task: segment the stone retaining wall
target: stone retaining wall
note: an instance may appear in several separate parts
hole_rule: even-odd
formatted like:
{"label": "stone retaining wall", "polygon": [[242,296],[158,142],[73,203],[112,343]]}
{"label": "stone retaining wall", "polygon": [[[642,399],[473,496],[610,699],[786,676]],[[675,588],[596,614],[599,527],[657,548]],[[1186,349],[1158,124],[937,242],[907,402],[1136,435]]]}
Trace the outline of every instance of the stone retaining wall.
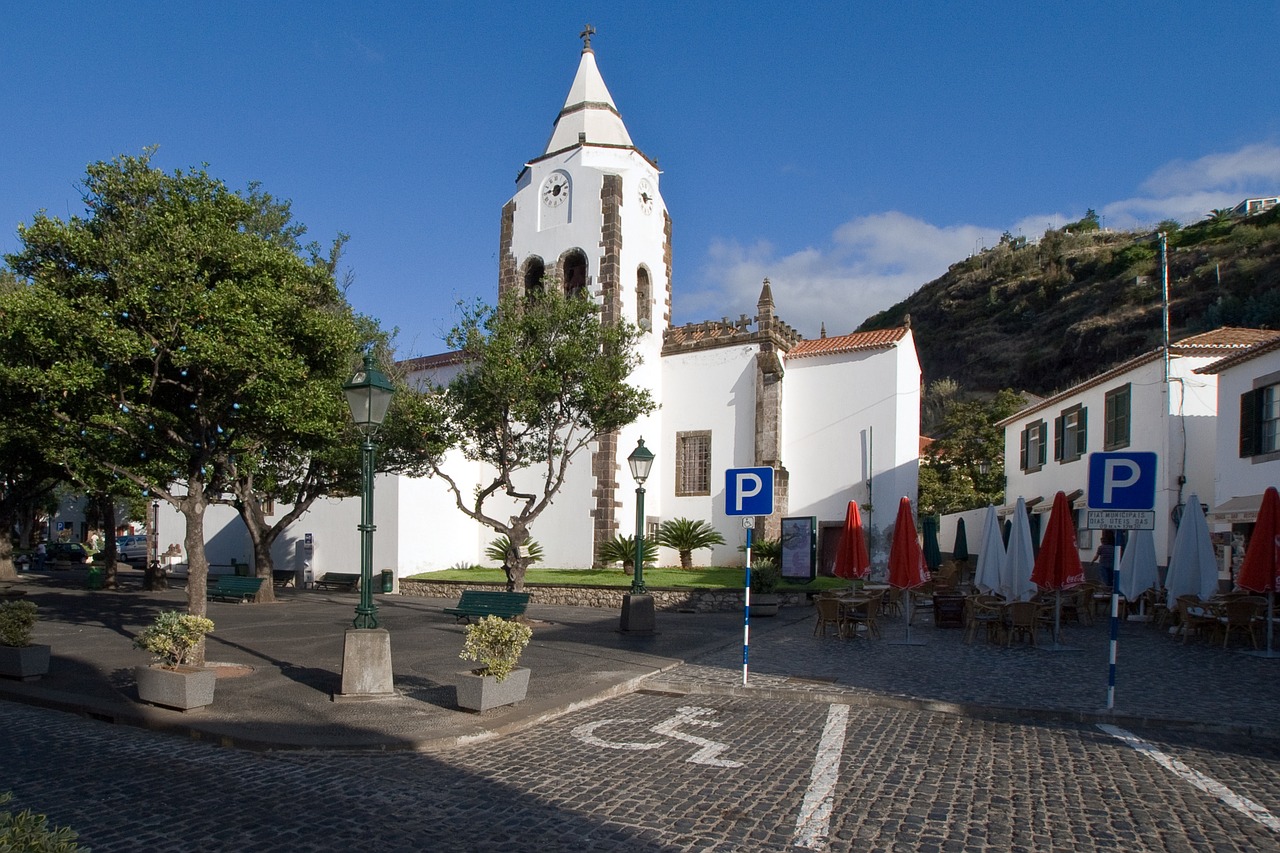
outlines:
{"label": "stone retaining wall", "polygon": [[[743,593],[738,590],[717,589],[651,588],[647,591],[654,596],[656,610],[709,612],[741,610],[743,606]],[[524,588],[531,596],[530,602],[551,605],[583,606],[612,609],[621,608],[623,594],[628,590],[587,586],[528,584]],[[458,581],[429,581],[400,579],[399,593],[410,596],[457,599],[465,589],[493,591],[505,591],[505,584]],[[806,593],[780,593],[781,603],[790,606],[807,604]]]}

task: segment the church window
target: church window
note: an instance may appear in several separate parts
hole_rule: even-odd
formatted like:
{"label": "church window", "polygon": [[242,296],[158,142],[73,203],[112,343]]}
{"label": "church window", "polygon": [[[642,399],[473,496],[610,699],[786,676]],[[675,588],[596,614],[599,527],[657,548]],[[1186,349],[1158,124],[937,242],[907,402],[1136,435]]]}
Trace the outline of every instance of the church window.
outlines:
{"label": "church window", "polygon": [[710,495],[711,469],[711,431],[703,431],[677,432],[676,479],[676,496],[701,496]]}
{"label": "church window", "polygon": [[563,269],[564,292],[566,297],[585,295],[587,286],[587,260],[584,254],[579,251],[574,251],[564,258]]}
{"label": "church window", "polygon": [[527,297],[544,291],[543,281],[545,274],[545,267],[542,261],[536,257],[526,263],[524,278],[524,291]]}
{"label": "church window", "polygon": [[637,270],[637,285],[636,289],[637,307],[637,325],[646,332],[652,329],[652,289],[648,270],[642,267]]}

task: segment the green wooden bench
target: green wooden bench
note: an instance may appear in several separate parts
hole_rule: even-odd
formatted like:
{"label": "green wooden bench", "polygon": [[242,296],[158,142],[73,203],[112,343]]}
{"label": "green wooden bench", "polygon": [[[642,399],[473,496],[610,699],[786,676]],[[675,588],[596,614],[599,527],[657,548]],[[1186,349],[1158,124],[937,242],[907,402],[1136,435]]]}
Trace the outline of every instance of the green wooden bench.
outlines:
{"label": "green wooden bench", "polygon": [[284,588],[296,583],[296,572],[292,570],[273,569],[272,573],[273,585],[278,588]]}
{"label": "green wooden bench", "polygon": [[525,613],[530,597],[529,593],[475,590],[463,590],[457,606],[443,609],[445,613],[456,617],[457,622],[465,618],[469,623],[472,619],[492,615],[507,619],[512,619]]}
{"label": "green wooden bench", "polygon": [[353,591],[359,588],[360,578],[360,573],[347,573],[327,572],[312,583],[316,588],[327,589],[337,589],[345,591]]}
{"label": "green wooden bench", "polygon": [[231,575],[216,575],[210,577],[207,589],[207,599],[211,600],[215,599],[242,602],[252,600],[257,594],[264,579],[257,577],[246,577]]}

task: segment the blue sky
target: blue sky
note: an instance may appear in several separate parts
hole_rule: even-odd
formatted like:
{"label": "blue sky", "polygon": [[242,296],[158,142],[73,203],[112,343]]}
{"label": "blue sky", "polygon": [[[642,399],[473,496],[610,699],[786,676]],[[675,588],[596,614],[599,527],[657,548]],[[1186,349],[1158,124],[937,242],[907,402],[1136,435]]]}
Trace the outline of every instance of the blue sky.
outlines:
{"label": "blue sky", "polygon": [[1138,228],[1171,216],[1187,223],[1250,195],[1280,195],[1280,4],[1273,2],[952,2],[747,4],[743,3],[313,3],[0,3],[0,101],[8,125],[0,140],[0,253],[17,250],[16,227],[42,208],[61,218],[81,213],[78,185],[88,163],[159,145],[155,163],[169,170],[203,164],[234,188],[255,180],[292,204],[315,240],[348,232],[352,304],[399,331],[402,356],[437,353],[460,300],[495,297],[499,212],[523,163],[542,152],[577,66],[583,24],[594,24],[596,59],[634,141],[663,168],[662,192],[674,222],[674,321],[680,323],[753,313],[762,278],[770,277],[780,315],[807,336],[846,333],[1009,230],[1033,238],[1097,208],[1107,227]]}

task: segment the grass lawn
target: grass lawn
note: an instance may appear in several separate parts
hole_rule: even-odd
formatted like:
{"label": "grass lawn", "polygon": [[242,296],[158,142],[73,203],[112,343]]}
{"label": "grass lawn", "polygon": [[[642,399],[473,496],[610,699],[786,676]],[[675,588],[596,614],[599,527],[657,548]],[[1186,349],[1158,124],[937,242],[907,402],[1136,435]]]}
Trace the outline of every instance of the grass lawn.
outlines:
{"label": "grass lawn", "polygon": [[[676,568],[646,568],[644,572],[645,586],[655,588],[739,588],[743,585],[744,570],[740,568],[709,567],[686,570]],[[526,584],[579,585],[630,588],[632,579],[619,569],[600,570],[528,569],[525,576]],[[455,569],[417,574],[408,579],[424,581],[463,581],[505,583],[505,575],[500,568],[488,569]],[[846,579],[821,577],[808,584],[795,584],[784,581],[779,587],[779,591],[803,591],[836,588],[849,585]]]}

